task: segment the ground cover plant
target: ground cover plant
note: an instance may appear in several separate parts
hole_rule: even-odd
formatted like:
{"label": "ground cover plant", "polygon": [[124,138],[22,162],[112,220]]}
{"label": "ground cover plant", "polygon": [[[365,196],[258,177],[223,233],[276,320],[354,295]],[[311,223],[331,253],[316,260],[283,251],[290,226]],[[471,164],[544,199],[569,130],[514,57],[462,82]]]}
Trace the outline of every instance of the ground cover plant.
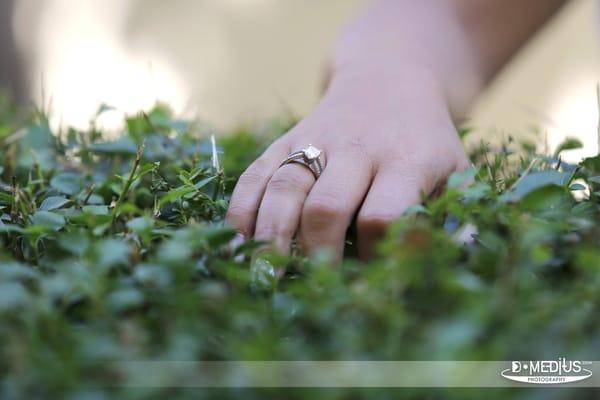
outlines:
{"label": "ground cover plant", "polygon": [[[188,392],[177,387],[123,388],[129,377],[109,368],[112,360],[490,360],[574,358],[594,360],[600,349],[600,157],[587,158],[579,166],[561,162],[561,152],[580,146],[575,140],[568,141],[551,155],[538,154],[534,146],[510,141],[498,149],[483,145],[472,151],[473,168],[451,176],[443,194],[411,209],[391,227],[374,260],[365,264],[352,256],[352,228],[348,237],[348,255],[342,266],[332,266],[325,253],[308,260],[300,254],[288,257],[266,254],[253,263],[251,255],[259,244],[250,242],[232,251],[228,243],[235,233],[222,224],[228,197],[238,176],[273,137],[288,129],[289,123],[271,123],[258,128],[243,129],[211,142],[209,130],[199,124],[175,119],[165,105],[126,118],[122,135],[109,141],[93,120],[87,132],[68,128],[52,133],[44,112],[24,116],[4,101],[0,104],[0,396],[7,398],[136,398],[216,395],[214,390]],[[416,398],[478,398],[482,392],[349,390],[343,389],[317,392],[331,398],[396,397],[399,393]],[[222,390],[217,393],[222,398],[315,397],[315,391]],[[488,393],[491,398],[530,398],[532,391],[498,390]],[[561,390],[544,393],[543,398],[572,398],[573,392]]]}

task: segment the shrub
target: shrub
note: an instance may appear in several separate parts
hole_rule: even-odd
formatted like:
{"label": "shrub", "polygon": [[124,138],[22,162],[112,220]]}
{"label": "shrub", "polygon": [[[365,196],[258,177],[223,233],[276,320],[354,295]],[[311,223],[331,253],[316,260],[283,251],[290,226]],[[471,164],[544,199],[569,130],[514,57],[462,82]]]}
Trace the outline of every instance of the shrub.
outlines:
{"label": "shrub", "polygon": [[[600,157],[588,158],[577,166],[561,162],[560,151],[578,146],[571,140],[553,156],[537,155],[533,147],[510,142],[496,150],[482,145],[470,154],[475,167],[452,175],[443,194],[411,209],[390,228],[375,260],[366,264],[352,257],[352,227],[349,232],[348,255],[342,266],[333,267],[324,253],[307,260],[297,253],[288,258],[270,254],[251,264],[251,254],[260,243],[249,242],[232,252],[228,245],[235,233],[222,223],[228,197],[237,176],[271,139],[290,125],[279,122],[262,127],[262,134],[246,129],[220,139],[215,147],[202,126],[173,118],[165,105],[126,119],[125,134],[109,141],[92,120],[88,131],[69,129],[53,134],[43,112],[22,119],[4,103],[0,112],[0,186],[0,366],[3,397],[89,396],[104,395],[130,397],[190,395],[182,389],[159,387],[134,390],[123,388],[130,377],[111,367],[113,360],[472,360],[553,359],[559,356],[588,360],[599,353],[600,288]],[[333,397],[379,397],[398,393],[375,390],[341,390],[318,392]],[[419,397],[463,398],[481,393],[419,390],[403,393]],[[277,397],[277,391],[219,391],[220,396]],[[501,390],[490,392],[490,397],[527,397],[531,392]],[[286,397],[310,397],[314,391],[284,391]],[[555,391],[554,396],[570,398],[570,392]],[[207,390],[193,395],[217,393]]]}

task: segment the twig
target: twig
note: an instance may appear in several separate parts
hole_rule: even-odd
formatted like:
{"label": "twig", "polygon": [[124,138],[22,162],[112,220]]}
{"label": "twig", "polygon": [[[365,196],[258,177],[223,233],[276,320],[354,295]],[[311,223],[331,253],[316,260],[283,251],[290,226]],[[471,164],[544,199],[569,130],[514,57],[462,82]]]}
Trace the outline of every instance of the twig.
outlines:
{"label": "twig", "polygon": [[89,188],[85,198],[84,199],[83,204],[84,206],[87,205],[88,202],[96,187],[95,183],[94,185],[93,183]]}
{"label": "twig", "polygon": [[[138,148],[134,162],[134,164],[129,176],[119,196],[115,202],[114,207],[115,210],[118,210],[118,208],[127,194],[134,180],[136,172],[139,166],[145,146],[143,142]],[[115,215],[116,218],[116,212]]]}
{"label": "twig", "polygon": [[214,188],[212,198],[213,202],[217,200],[221,191],[224,190],[224,175],[220,165],[217,148],[215,135],[212,133],[211,138],[212,156],[212,167],[216,177],[217,177]]}
{"label": "twig", "polygon": [[513,190],[520,183],[524,177],[528,175],[534,167],[540,160],[539,158],[534,158],[530,163],[523,173],[521,175],[513,184],[510,188],[509,190]]}
{"label": "twig", "polygon": [[220,165],[217,148],[216,143],[215,135],[213,133],[210,138],[211,142],[212,160],[212,166],[216,173],[220,170]]}

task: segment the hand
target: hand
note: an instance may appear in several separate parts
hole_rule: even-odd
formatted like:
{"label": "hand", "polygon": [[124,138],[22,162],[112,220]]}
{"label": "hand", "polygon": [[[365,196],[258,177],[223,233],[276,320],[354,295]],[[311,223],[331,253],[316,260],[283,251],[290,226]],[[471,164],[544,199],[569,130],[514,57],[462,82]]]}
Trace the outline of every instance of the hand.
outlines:
{"label": "hand", "polygon": [[[295,127],[271,145],[241,176],[233,194],[227,216],[228,221],[244,236],[272,242],[279,252],[288,253],[293,236],[298,233],[303,249],[309,253],[319,248],[329,248],[338,257],[342,257],[346,231],[353,218],[357,215],[359,254],[365,258],[373,254],[373,245],[391,221],[400,216],[407,207],[420,203],[423,195],[429,195],[442,184],[450,173],[467,167],[468,163],[442,94],[435,80],[422,71],[404,76],[378,76],[374,73],[364,80],[360,74],[335,77],[317,108]],[[323,174],[316,181],[309,169],[299,164],[288,164],[279,168],[280,163],[289,153],[305,148],[310,144],[323,150],[327,159]]]}

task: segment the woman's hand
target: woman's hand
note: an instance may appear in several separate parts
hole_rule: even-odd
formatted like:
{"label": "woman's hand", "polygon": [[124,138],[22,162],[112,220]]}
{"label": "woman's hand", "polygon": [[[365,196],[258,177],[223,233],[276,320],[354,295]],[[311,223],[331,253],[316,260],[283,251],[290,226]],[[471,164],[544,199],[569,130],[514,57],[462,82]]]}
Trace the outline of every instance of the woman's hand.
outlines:
{"label": "woman's hand", "polygon": [[[254,236],[258,240],[272,241],[278,251],[288,253],[293,236],[298,232],[302,248],[309,253],[319,248],[328,248],[341,258],[347,229],[356,214],[360,255],[365,258],[372,254],[374,241],[380,237],[388,223],[401,215],[406,208],[420,202],[423,195],[428,195],[441,184],[450,173],[467,166],[467,160],[448,111],[446,103],[436,80],[421,70],[405,71],[400,75],[370,74],[338,74],[331,83],[323,99],[313,112],[290,131],[271,145],[241,176],[233,194],[227,216],[231,224],[246,237]],[[309,169],[302,165],[290,164],[279,167],[282,161],[289,153],[305,148],[310,144],[324,151],[326,162],[325,170],[316,182]]]}
{"label": "woman's hand", "polygon": [[[357,215],[360,254],[365,256],[371,255],[374,240],[380,236],[386,225],[411,205],[419,203],[421,196],[431,194],[453,170],[466,168],[467,161],[451,120],[449,108],[457,115],[462,115],[485,84],[522,44],[563,4],[566,0],[538,0],[525,2],[514,0],[498,0],[482,2],[459,0],[434,2],[407,0],[373,0],[349,26],[337,44],[332,61],[333,78],[322,101],[311,114],[269,148],[241,177],[234,192],[228,214],[229,221],[244,235],[273,241],[277,249],[287,253],[292,238],[297,231],[306,252],[325,246],[341,257],[346,230],[353,217]],[[309,169],[291,163],[279,168],[280,163],[289,153],[306,148],[310,143],[326,152],[327,166],[316,183]]]}

